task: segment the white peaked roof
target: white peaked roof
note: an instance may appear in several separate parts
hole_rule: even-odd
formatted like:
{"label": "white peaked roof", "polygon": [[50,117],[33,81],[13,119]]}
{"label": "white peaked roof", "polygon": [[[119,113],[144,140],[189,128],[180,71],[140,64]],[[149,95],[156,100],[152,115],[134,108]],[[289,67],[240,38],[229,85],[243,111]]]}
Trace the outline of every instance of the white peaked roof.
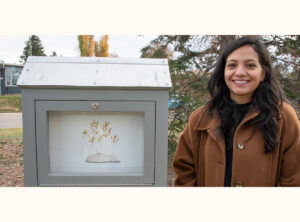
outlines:
{"label": "white peaked roof", "polygon": [[122,58],[111,58],[89,57],[37,57],[33,56],[28,58],[17,84],[20,88],[47,87],[61,88],[64,87],[119,87],[142,88],[172,88],[168,63],[168,59]]}

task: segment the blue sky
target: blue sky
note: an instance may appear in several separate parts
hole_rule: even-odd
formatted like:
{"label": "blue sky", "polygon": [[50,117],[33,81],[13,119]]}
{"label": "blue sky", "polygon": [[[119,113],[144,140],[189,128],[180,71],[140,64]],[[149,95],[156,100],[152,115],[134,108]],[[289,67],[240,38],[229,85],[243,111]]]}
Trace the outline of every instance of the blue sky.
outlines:
{"label": "blue sky", "polygon": [[[140,49],[147,45],[150,41],[156,37],[155,35],[144,35],[140,36],[136,35],[109,35],[109,53],[115,53],[121,58],[139,58],[141,54]],[[56,51],[57,55],[68,56],[80,56],[78,45],[77,35],[38,35],[40,38],[44,47],[46,55],[51,55],[52,51]],[[0,35],[0,60],[4,60],[5,63],[14,63],[19,64],[19,58],[23,51],[25,44],[24,42],[29,39],[29,35]],[[97,41],[100,39],[101,35],[95,35],[95,40]]]}

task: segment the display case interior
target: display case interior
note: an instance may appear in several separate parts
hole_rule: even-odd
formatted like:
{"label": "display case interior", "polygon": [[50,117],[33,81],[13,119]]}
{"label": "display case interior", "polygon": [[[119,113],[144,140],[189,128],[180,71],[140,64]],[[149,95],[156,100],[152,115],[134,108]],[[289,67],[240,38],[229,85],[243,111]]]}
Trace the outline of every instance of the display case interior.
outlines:
{"label": "display case interior", "polygon": [[112,175],[115,173],[131,173],[142,174],[144,165],[144,113],[140,112],[85,112],[67,111],[63,112],[57,111],[52,111],[48,113],[49,121],[49,145],[50,167],[50,173],[54,174],[79,173],[99,173]]}

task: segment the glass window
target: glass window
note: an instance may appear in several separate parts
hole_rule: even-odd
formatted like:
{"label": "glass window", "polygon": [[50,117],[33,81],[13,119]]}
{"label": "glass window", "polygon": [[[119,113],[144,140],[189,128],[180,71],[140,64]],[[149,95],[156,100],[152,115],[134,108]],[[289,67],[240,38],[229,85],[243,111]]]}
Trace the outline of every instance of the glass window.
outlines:
{"label": "glass window", "polygon": [[5,69],[5,74],[6,86],[11,86],[11,70],[9,69]]}
{"label": "glass window", "polygon": [[139,173],[143,173],[144,167],[144,113],[138,112],[101,112],[101,114],[96,114],[92,112],[60,111],[49,111],[49,141],[50,173]]}
{"label": "glass window", "polygon": [[18,79],[20,76],[22,69],[23,68],[17,67],[7,67],[6,66],[5,71],[6,86],[16,86],[17,84]]}

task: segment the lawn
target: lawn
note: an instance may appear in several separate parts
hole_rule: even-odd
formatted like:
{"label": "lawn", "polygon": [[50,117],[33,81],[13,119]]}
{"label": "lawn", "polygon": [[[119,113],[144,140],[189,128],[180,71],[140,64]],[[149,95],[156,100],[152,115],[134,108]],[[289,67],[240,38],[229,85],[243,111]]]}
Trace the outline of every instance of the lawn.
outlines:
{"label": "lawn", "polygon": [[11,128],[9,129],[0,129],[0,142],[1,144],[11,142],[9,143],[18,144],[22,144],[23,137],[23,133],[22,128]]}
{"label": "lawn", "polygon": [[18,112],[22,112],[22,95],[20,94],[16,94],[12,95],[4,95],[0,96],[0,113]]}

